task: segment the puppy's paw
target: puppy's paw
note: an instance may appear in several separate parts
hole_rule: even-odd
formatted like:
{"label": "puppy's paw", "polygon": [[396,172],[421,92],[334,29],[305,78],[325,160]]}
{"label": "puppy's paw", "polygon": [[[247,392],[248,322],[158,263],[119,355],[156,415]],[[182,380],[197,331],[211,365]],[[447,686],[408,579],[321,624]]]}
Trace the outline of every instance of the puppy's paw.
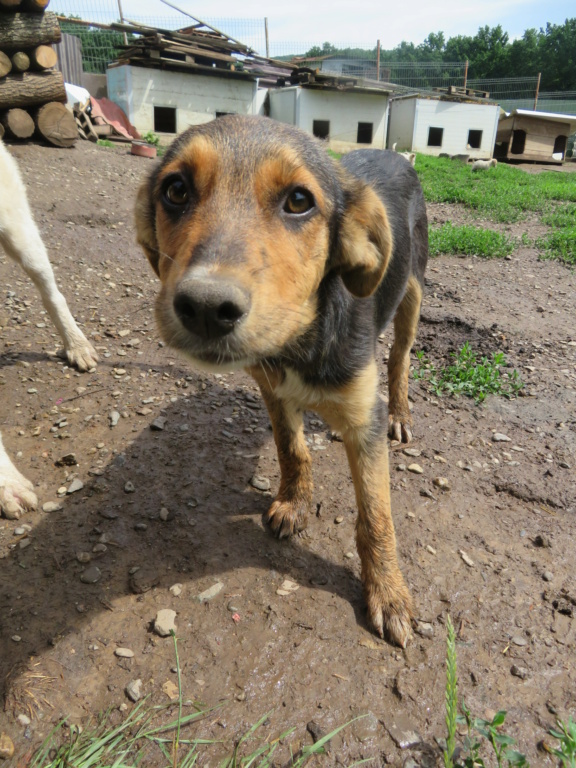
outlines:
{"label": "puppy's paw", "polygon": [[36,509],[38,502],[37,498],[34,492],[32,483],[25,478],[15,467],[4,467],[0,468],[0,510],[6,519],[19,519],[24,512]]}
{"label": "puppy's paw", "polygon": [[283,500],[277,497],[264,517],[264,521],[269,525],[273,533],[279,538],[286,538],[302,530],[306,527],[308,514],[309,504],[302,501],[298,501]]}
{"label": "puppy's paw", "polygon": [[410,417],[403,417],[403,416],[390,413],[389,416],[389,421],[388,432],[390,439],[405,443],[411,442],[412,438],[412,421]]}
{"label": "puppy's paw", "polygon": [[378,635],[392,643],[404,648],[412,635],[413,604],[410,594],[404,584],[394,590],[379,585],[365,584],[364,589],[369,622]]}
{"label": "puppy's paw", "polygon": [[80,371],[84,372],[95,368],[99,359],[95,350],[88,340],[84,338],[66,347],[65,351],[65,355],[69,363],[75,367]]}

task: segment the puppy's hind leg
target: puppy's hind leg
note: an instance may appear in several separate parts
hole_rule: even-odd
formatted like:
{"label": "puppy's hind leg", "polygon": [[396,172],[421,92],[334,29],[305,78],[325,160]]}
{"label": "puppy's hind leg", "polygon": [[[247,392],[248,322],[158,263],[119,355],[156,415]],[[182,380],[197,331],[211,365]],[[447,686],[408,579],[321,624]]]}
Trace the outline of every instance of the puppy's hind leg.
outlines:
{"label": "puppy's hind leg", "polygon": [[411,276],[404,296],[397,310],[394,320],[394,339],[388,362],[389,410],[389,421],[388,430],[390,438],[407,443],[412,439],[412,418],[409,407],[408,398],[408,390],[410,359],[410,352],[416,335],[422,299],[422,287],[415,276]]}
{"label": "puppy's hind leg", "polygon": [[266,376],[261,369],[252,369],[250,372],[259,384],[271,420],[281,473],[280,489],[264,519],[279,538],[284,538],[294,534],[306,527],[312,501],[313,484],[310,455],[304,438],[303,427],[303,413],[291,404],[276,397]]}
{"label": "puppy's hind leg", "polygon": [[0,510],[7,519],[18,519],[24,511],[37,508],[37,498],[33,491],[33,485],[16,468],[6,452],[0,434]]}

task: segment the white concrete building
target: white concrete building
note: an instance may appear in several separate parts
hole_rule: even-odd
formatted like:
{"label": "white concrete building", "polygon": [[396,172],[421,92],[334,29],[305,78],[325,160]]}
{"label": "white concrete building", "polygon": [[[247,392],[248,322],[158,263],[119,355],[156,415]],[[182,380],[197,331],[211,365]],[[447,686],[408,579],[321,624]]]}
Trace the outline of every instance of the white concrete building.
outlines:
{"label": "white concrete building", "polygon": [[124,110],[129,120],[141,134],[150,131],[160,134],[173,134],[182,132],[190,126],[207,122],[222,114],[233,113],[251,115],[262,113],[266,92],[259,90],[257,77],[246,73],[214,70],[215,74],[198,74],[190,72],[135,66],[124,64],[110,67],[107,71],[108,97]]}
{"label": "white concrete building", "polygon": [[491,159],[494,150],[500,109],[496,103],[462,98],[415,94],[394,98],[390,104],[390,114],[387,147],[391,149],[395,143],[397,151],[407,151],[432,155],[448,154],[453,155],[459,154],[468,155],[473,159]]}
{"label": "white concrete building", "polygon": [[320,86],[296,85],[270,89],[269,93],[271,118],[296,126],[320,138],[326,139],[333,151],[344,152],[361,147],[385,148],[388,116],[389,92],[380,89],[354,86],[344,90],[324,85]]}

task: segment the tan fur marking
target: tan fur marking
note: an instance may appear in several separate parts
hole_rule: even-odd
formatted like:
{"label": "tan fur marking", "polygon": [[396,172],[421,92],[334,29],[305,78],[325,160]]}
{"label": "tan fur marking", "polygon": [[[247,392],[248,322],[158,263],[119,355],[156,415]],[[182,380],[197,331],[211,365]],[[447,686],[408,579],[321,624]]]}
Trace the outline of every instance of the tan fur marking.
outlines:
{"label": "tan fur marking", "polygon": [[200,135],[194,137],[184,148],[180,155],[163,168],[162,174],[158,180],[158,184],[162,183],[163,179],[172,174],[181,172],[186,168],[190,169],[194,184],[194,192],[204,199],[209,193],[220,170],[220,157],[218,151],[206,137]]}
{"label": "tan fur marking", "polygon": [[422,288],[416,277],[410,276],[405,294],[399,306],[394,319],[394,340],[390,353],[388,364],[389,409],[389,428],[390,436],[400,441],[409,442],[411,438],[411,431],[412,419],[409,408],[408,399],[408,389],[410,358],[410,352],[417,332],[422,296]]}

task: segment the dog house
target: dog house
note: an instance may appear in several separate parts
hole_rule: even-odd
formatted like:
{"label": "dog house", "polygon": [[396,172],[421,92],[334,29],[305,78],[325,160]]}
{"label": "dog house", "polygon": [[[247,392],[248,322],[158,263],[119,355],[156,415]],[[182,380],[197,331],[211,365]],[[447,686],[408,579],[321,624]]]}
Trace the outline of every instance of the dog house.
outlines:
{"label": "dog house", "polygon": [[551,163],[562,163],[565,159],[568,137],[576,131],[576,116],[570,115],[517,109],[500,118],[496,139],[495,156],[499,159],[533,161]]}
{"label": "dog house", "polygon": [[393,98],[390,104],[390,115],[387,145],[391,150],[396,143],[396,151],[406,151],[432,155],[467,155],[472,159],[491,159],[495,142],[499,111],[498,105],[485,99],[441,94],[411,94]]}

